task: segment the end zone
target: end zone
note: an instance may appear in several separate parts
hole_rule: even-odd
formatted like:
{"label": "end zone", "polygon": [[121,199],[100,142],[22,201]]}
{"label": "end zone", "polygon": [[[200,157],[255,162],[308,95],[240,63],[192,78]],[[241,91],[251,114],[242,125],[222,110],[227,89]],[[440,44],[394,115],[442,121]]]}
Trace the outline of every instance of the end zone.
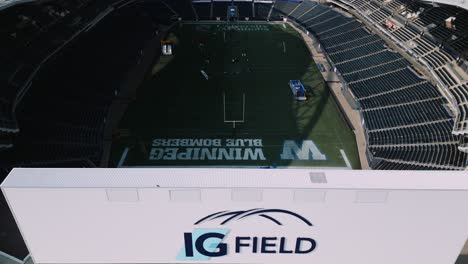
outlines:
{"label": "end zone", "polygon": [[283,140],[281,145],[276,144],[270,141],[257,138],[239,138],[235,139],[231,138],[156,138],[152,140],[147,149],[126,146],[121,154],[117,167],[141,167],[145,168],[158,167],[199,167],[222,168],[302,168],[353,169],[344,151],[340,150],[341,156],[344,162],[342,166],[335,166],[312,140]]}

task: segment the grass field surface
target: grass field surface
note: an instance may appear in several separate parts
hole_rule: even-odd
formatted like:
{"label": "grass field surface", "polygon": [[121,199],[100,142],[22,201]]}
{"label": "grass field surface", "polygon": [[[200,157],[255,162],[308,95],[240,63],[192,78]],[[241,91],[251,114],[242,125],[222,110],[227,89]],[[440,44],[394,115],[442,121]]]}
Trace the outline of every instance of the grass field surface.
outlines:
{"label": "grass field surface", "polygon": [[[360,168],[354,135],[343,119],[311,56],[300,35],[286,24],[248,23],[229,24],[225,23],[212,24],[180,24],[170,33],[175,42],[173,58],[163,58],[149,78],[138,90],[136,100],[131,103],[120,124],[119,135],[113,142],[112,153],[112,166],[119,166],[267,166],[348,167]],[[296,101],[287,82],[294,79],[301,80],[308,91],[308,101]],[[229,121],[238,121],[235,125]]]}

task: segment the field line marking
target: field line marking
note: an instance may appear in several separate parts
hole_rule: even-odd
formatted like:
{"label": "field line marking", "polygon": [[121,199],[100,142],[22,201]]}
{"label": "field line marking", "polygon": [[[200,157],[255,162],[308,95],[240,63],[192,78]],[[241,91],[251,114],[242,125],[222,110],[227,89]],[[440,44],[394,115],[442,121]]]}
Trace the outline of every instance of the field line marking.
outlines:
{"label": "field line marking", "polygon": [[126,147],[117,166],[119,168],[120,166],[121,168],[127,156],[129,149],[130,148]]}
{"label": "field line marking", "polygon": [[340,149],[340,152],[345,162],[347,167],[351,169],[352,169],[352,167],[346,155],[346,154],[343,149]]}

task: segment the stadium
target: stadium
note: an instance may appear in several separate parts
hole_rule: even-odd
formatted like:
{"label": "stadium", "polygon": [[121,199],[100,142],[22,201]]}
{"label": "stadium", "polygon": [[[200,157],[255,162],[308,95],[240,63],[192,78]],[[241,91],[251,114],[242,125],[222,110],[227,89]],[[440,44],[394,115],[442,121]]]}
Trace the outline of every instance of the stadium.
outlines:
{"label": "stadium", "polygon": [[[0,177],[2,181],[13,167],[92,168],[247,168],[284,169],[307,168],[351,170],[449,170],[466,171],[468,166],[468,6],[464,3],[445,0],[436,3],[414,0],[170,0],[0,0]],[[5,201],[1,200],[0,216],[0,242],[0,263],[22,263],[28,253]]]}

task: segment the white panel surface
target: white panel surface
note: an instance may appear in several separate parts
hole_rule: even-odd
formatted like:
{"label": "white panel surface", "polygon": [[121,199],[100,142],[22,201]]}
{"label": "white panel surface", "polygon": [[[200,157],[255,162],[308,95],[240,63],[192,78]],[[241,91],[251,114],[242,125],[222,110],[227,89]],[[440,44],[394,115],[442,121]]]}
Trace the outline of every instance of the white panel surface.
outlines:
{"label": "white panel surface", "polygon": [[[65,263],[297,263],[373,263],[400,263],[453,264],[468,236],[468,173],[429,172],[324,171],[328,183],[310,183],[310,170],[188,169],[15,169],[1,186],[35,262],[40,264]],[[207,235],[208,230],[224,235],[222,243],[226,243],[226,255],[196,260],[180,259],[187,254],[184,245],[185,233],[197,241],[197,231]],[[109,201],[106,191],[110,188],[137,188],[139,201],[118,203]],[[262,199],[251,201],[231,201],[233,191],[261,190]],[[300,240],[303,249],[309,245],[301,239],[310,239],[316,243],[313,251],[303,254],[289,253]],[[319,198],[307,192],[326,193],[322,202],[309,202]],[[183,197],[176,202],[171,200],[171,193],[184,193]],[[356,203],[357,196],[365,201],[373,200],[381,203]],[[236,254],[236,244],[239,240],[246,245]],[[261,253],[263,237],[265,249],[276,253]],[[192,202],[193,192],[198,189],[197,202]],[[254,248],[254,237],[258,238],[256,254]],[[218,245],[221,241],[210,241],[210,245]],[[388,194],[382,204],[382,194]]]}

